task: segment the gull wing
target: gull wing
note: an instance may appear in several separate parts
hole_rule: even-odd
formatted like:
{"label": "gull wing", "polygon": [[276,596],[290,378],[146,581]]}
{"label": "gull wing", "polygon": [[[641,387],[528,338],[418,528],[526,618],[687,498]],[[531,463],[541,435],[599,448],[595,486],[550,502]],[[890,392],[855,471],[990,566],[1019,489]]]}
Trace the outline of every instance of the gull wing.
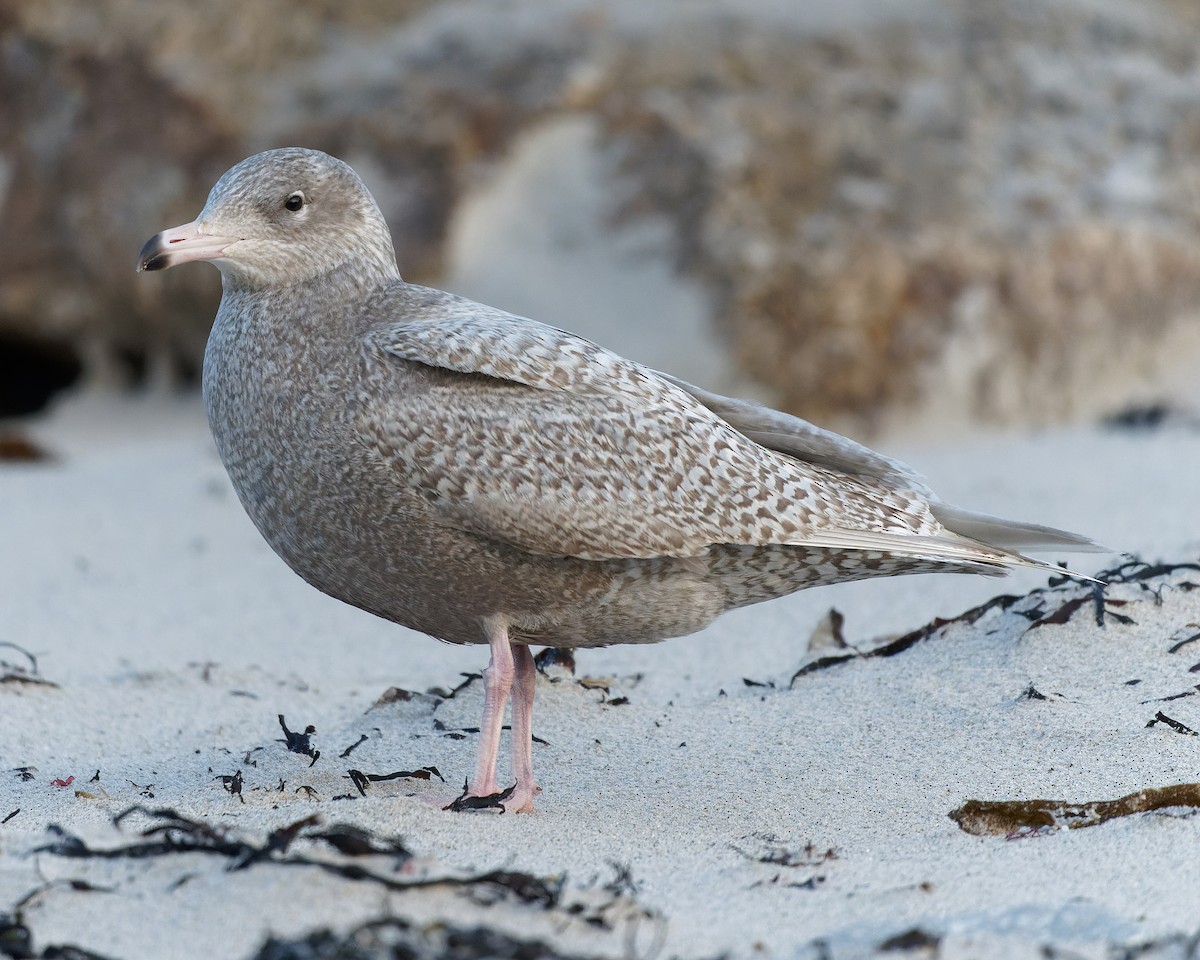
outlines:
{"label": "gull wing", "polygon": [[366,340],[374,361],[393,368],[399,387],[367,419],[370,442],[448,523],[537,554],[602,559],[697,555],[713,544],[822,546],[882,554],[1003,565],[1035,561],[955,535],[934,518],[925,486],[901,466],[849,441],[775,412],[756,407],[753,422],[730,401],[677,382],[568,332],[436,291],[401,284],[371,306],[374,314],[397,319],[376,324]]}

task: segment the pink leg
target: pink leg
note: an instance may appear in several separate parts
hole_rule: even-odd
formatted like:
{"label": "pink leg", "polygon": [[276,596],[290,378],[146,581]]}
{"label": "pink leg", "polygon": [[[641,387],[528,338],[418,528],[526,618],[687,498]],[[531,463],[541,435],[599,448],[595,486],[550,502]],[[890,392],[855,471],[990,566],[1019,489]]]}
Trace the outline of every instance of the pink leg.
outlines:
{"label": "pink leg", "polygon": [[489,666],[483,672],[485,687],[485,704],[482,718],[475,771],[469,795],[483,797],[499,793],[495,777],[499,744],[505,711],[514,679],[514,665],[512,649],[508,640],[507,625],[500,617],[485,619],[483,626],[491,651]]}
{"label": "pink leg", "polygon": [[515,675],[512,696],[512,767],[516,782],[513,794],[505,804],[506,809],[524,812],[533,812],[533,797],[541,791],[534,778],[532,763],[532,716],[535,692],[536,670],[533,655],[525,644],[512,644],[512,651],[515,668]]}
{"label": "pink leg", "polygon": [[[536,668],[532,654],[526,645],[509,643],[507,621],[496,615],[483,620],[483,628],[491,649],[490,665],[484,670],[485,700],[480,732],[475,773],[465,793],[444,808],[453,811],[496,808],[506,811],[533,812],[532,797],[540,791],[532,777],[531,724],[536,675]],[[496,779],[497,758],[505,710],[511,692],[513,695],[512,754],[516,785],[503,791],[499,789]]]}

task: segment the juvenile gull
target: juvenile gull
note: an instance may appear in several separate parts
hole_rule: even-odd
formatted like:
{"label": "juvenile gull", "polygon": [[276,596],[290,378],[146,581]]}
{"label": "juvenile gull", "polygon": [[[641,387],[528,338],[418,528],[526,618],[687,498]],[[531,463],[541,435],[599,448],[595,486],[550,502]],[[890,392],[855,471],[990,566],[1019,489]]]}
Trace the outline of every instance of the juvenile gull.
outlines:
{"label": "juvenile gull", "polygon": [[[580,647],[655,641],[698,631],[724,611],[823,583],[938,570],[999,575],[1014,566],[1052,567],[1017,553],[1021,549],[1091,550],[1091,541],[1062,531],[980,515],[944,505],[907,466],[787,414],[717,395],[618,356],[568,332],[400,279],[388,227],[371,195],[349,166],[319,151],[289,147],[252,156],[220,177],[197,220],[151,237],[139,255],[139,270],[160,270],[193,260],[210,260],[221,270],[224,291],[204,359],[203,396],[215,443],[244,508],[270,546],[307,582],[337,599],[452,643],[489,643],[484,712],[470,795],[526,812],[538,792],[530,750],[535,668],[529,645]],[[513,787],[501,794],[495,769],[504,712],[511,693]]]}

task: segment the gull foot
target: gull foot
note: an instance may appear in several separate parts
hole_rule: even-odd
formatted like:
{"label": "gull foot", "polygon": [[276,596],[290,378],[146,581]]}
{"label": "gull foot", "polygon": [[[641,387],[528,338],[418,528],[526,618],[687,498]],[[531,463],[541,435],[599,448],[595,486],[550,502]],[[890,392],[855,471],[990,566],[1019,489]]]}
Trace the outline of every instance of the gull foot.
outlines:
{"label": "gull foot", "polygon": [[502,791],[485,795],[472,793],[467,783],[464,783],[463,793],[441,808],[446,811],[457,812],[496,810],[502,813],[510,812],[529,813],[534,812],[533,796],[541,792],[540,787],[523,787],[518,783]]}
{"label": "gull foot", "polygon": [[453,812],[463,812],[467,811],[497,809],[502,813],[506,812],[506,803],[513,796],[515,785],[503,791],[484,795],[472,794],[466,781],[464,784],[463,793],[441,809]]}

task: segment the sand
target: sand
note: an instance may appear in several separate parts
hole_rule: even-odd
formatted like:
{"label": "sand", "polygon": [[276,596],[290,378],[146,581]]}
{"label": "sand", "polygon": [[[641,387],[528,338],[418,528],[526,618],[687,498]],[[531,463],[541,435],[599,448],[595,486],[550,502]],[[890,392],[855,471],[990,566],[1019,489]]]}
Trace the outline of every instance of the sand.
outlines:
{"label": "sand", "polygon": [[[20,429],[56,456],[43,464],[0,463],[0,639],[34,653],[43,683],[0,682],[0,820],[0,872],[0,933],[19,919],[39,951],[70,944],[116,960],[256,957],[268,935],[293,940],[325,927],[340,935],[373,917],[407,917],[426,938],[479,925],[574,956],[766,957],[895,955],[904,945],[949,957],[1040,956],[1044,948],[1105,957],[1113,948],[1152,943],[1152,956],[1179,955],[1199,927],[1200,819],[1184,807],[1120,817],[1094,827],[969,836],[947,815],[968,799],[1093,801],[1200,779],[1200,739],[1154,719],[1158,712],[1200,731],[1196,675],[1200,606],[1196,489],[1200,434],[1184,426],[1125,433],[1095,427],[887,447],[922,470],[947,501],[1076,530],[1176,569],[1145,581],[1111,586],[1104,628],[1088,588],[1028,572],[1005,579],[922,577],[823,588],[732,614],[693,638],[579,653],[575,677],[558,668],[538,681],[535,763],[545,788],[534,816],[448,815],[426,801],[455,796],[470,767],[483,688],[477,681],[441,697],[486,663],[485,647],[452,648],[326,599],[296,578],[262,543],[236,501],[210,443],[196,397],[129,399],[82,395]],[[813,657],[808,639],[832,606],[845,614],[845,640],[863,650],[1006,593],[1024,598],[937,630],[893,656],[856,658],[791,679]],[[161,842],[151,811],[112,820],[133,805],[169,809],[224,832],[225,850],[108,857],[63,855]],[[318,837],[341,822],[402,841],[411,854],[350,855]],[[372,781],[361,794],[348,773],[385,774],[431,766],[446,779]],[[315,815],[289,843],[233,870],[274,831]],[[313,724],[316,759],[286,749],[278,715],[296,732]],[[1082,557],[1085,571],[1120,564],[1120,557]],[[393,685],[416,695],[373,707]],[[0,646],[0,662],[29,665],[16,649]],[[226,788],[240,770],[241,796]]]}

